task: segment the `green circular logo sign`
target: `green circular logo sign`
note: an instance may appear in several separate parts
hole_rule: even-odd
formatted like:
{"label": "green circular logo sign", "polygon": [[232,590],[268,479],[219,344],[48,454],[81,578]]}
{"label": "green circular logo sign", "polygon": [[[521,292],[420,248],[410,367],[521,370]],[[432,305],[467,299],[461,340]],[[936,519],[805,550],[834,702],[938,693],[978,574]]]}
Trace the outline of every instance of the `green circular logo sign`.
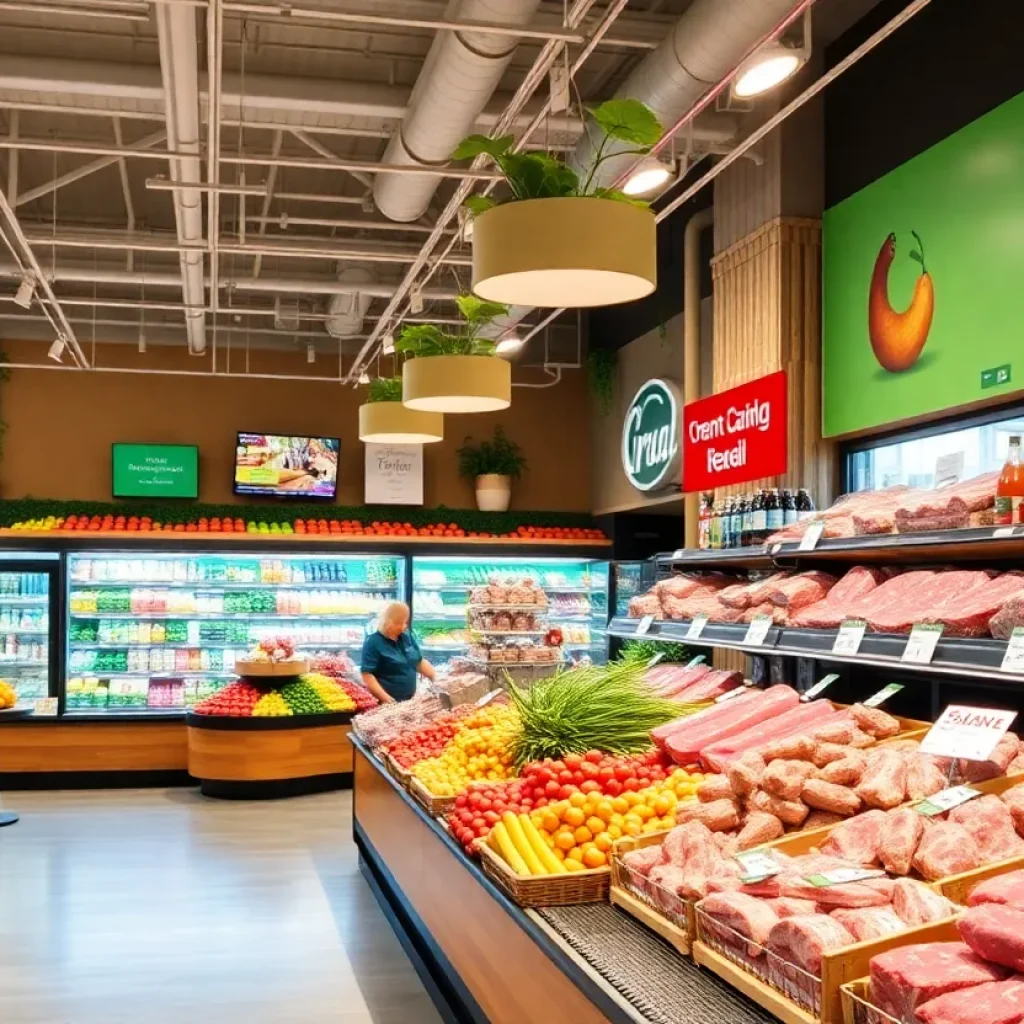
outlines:
{"label": "green circular logo sign", "polygon": [[626,413],[622,437],[622,463],[627,478],[634,487],[644,492],[680,483],[681,467],[681,453],[679,445],[679,414],[681,398],[677,384],[661,378],[648,380],[637,392]]}

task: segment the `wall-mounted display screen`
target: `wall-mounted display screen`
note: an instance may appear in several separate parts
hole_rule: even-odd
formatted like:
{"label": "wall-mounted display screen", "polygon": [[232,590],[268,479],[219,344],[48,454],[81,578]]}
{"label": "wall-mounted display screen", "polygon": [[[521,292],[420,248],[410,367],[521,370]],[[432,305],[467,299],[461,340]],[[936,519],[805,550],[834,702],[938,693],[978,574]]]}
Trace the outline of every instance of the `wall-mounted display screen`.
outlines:
{"label": "wall-mounted display screen", "polygon": [[114,498],[142,497],[194,499],[198,497],[198,447],[189,445],[146,444],[141,443],[113,443],[112,448],[112,494]]}
{"label": "wall-mounted display screen", "polygon": [[243,495],[333,499],[336,495],[340,441],[335,438],[304,437],[267,434],[239,433],[237,437],[234,477],[234,492]]}

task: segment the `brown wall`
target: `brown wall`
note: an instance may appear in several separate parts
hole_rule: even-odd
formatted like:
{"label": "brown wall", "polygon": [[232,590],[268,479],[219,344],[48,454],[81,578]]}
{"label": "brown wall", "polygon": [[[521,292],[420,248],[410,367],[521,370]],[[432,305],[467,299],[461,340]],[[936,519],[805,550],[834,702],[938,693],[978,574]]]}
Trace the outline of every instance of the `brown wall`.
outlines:
{"label": "brown wall", "polygon": [[[363,503],[363,447],[358,440],[357,410],[366,392],[329,381],[293,381],[15,369],[9,382],[0,386],[0,415],[8,424],[0,473],[0,494],[7,499],[26,496],[109,501],[112,441],[195,443],[200,446],[200,501],[235,502],[231,487],[234,439],[238,429],[341,437],[338,501],[343,504]],[[589,416],[585,374],[571,370],[551,389],[514,388],[512,407],[502,413],[447,417],[445,441],[425,447],[425,502],[426,506],[474,507],[472,484],[458,477],[456,451],[468,433],[478,440],[489,435],[497,423],[523,448],[530,467],[513,492],[513,509],[588,511],[590,507]],[[152,347],[145,356],[124,345],[97,346],[94,365],[198,371],[209,368],[208,358],[191,358],[173,349]],[[301,353],[253,351],[248,373],[306,374],[310,369],[324,376],[333,369],[323,357],[310,367]],[[5,341],[3,347],[12,363],[46,363],[44,344]],[[515,369],[514,381],[541,382],[537,370]],[[246,372],[244,356],[233,357],[231,372]]]}

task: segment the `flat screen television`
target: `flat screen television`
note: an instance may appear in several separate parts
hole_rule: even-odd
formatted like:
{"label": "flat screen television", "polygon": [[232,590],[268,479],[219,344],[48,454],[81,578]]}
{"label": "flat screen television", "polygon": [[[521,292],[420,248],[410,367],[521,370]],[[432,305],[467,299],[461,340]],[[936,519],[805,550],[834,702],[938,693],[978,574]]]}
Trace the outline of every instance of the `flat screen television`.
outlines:
{"label": "flat screen television", "polygon": [[198,477],[199,447],[192,445],[139,443],[112,443],[112,497],[117,498],[175,498],[194,499],[198,497]]}
{"label": "flat screen television", "polygon": [[331,500],[336,497],[340,440],[336,438],[308,437],[238,432],[237,438],[234,475],[234,492],[239,495]]}

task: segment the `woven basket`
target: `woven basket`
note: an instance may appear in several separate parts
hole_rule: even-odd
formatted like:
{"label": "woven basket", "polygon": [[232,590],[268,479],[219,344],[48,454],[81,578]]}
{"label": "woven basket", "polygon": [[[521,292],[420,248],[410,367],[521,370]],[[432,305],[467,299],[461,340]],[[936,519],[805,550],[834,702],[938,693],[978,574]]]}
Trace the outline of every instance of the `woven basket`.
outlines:
{"label": "woven basket", "polygon": [[539,907],[558,906],[607,901],[610,887],[611,869],[606,867],[561,874],[534,876],[520,876],[484,842],[478,842],[478,848],[484,873],[515,902],[522,907]]}
{"label": "woven basket", "polygon": [[388,754],[383,754],[382,759],[387,773],[399,783],[403,788],[410,789],[411,771],[402,767]]}
{"label": "woven basket", "polygon": [[416,801],[434,818],[447,816],[453,808],[455,803],[455,797],[445,797],[432,795],[419,779],[410,774],[408,778],[408,790]]}

